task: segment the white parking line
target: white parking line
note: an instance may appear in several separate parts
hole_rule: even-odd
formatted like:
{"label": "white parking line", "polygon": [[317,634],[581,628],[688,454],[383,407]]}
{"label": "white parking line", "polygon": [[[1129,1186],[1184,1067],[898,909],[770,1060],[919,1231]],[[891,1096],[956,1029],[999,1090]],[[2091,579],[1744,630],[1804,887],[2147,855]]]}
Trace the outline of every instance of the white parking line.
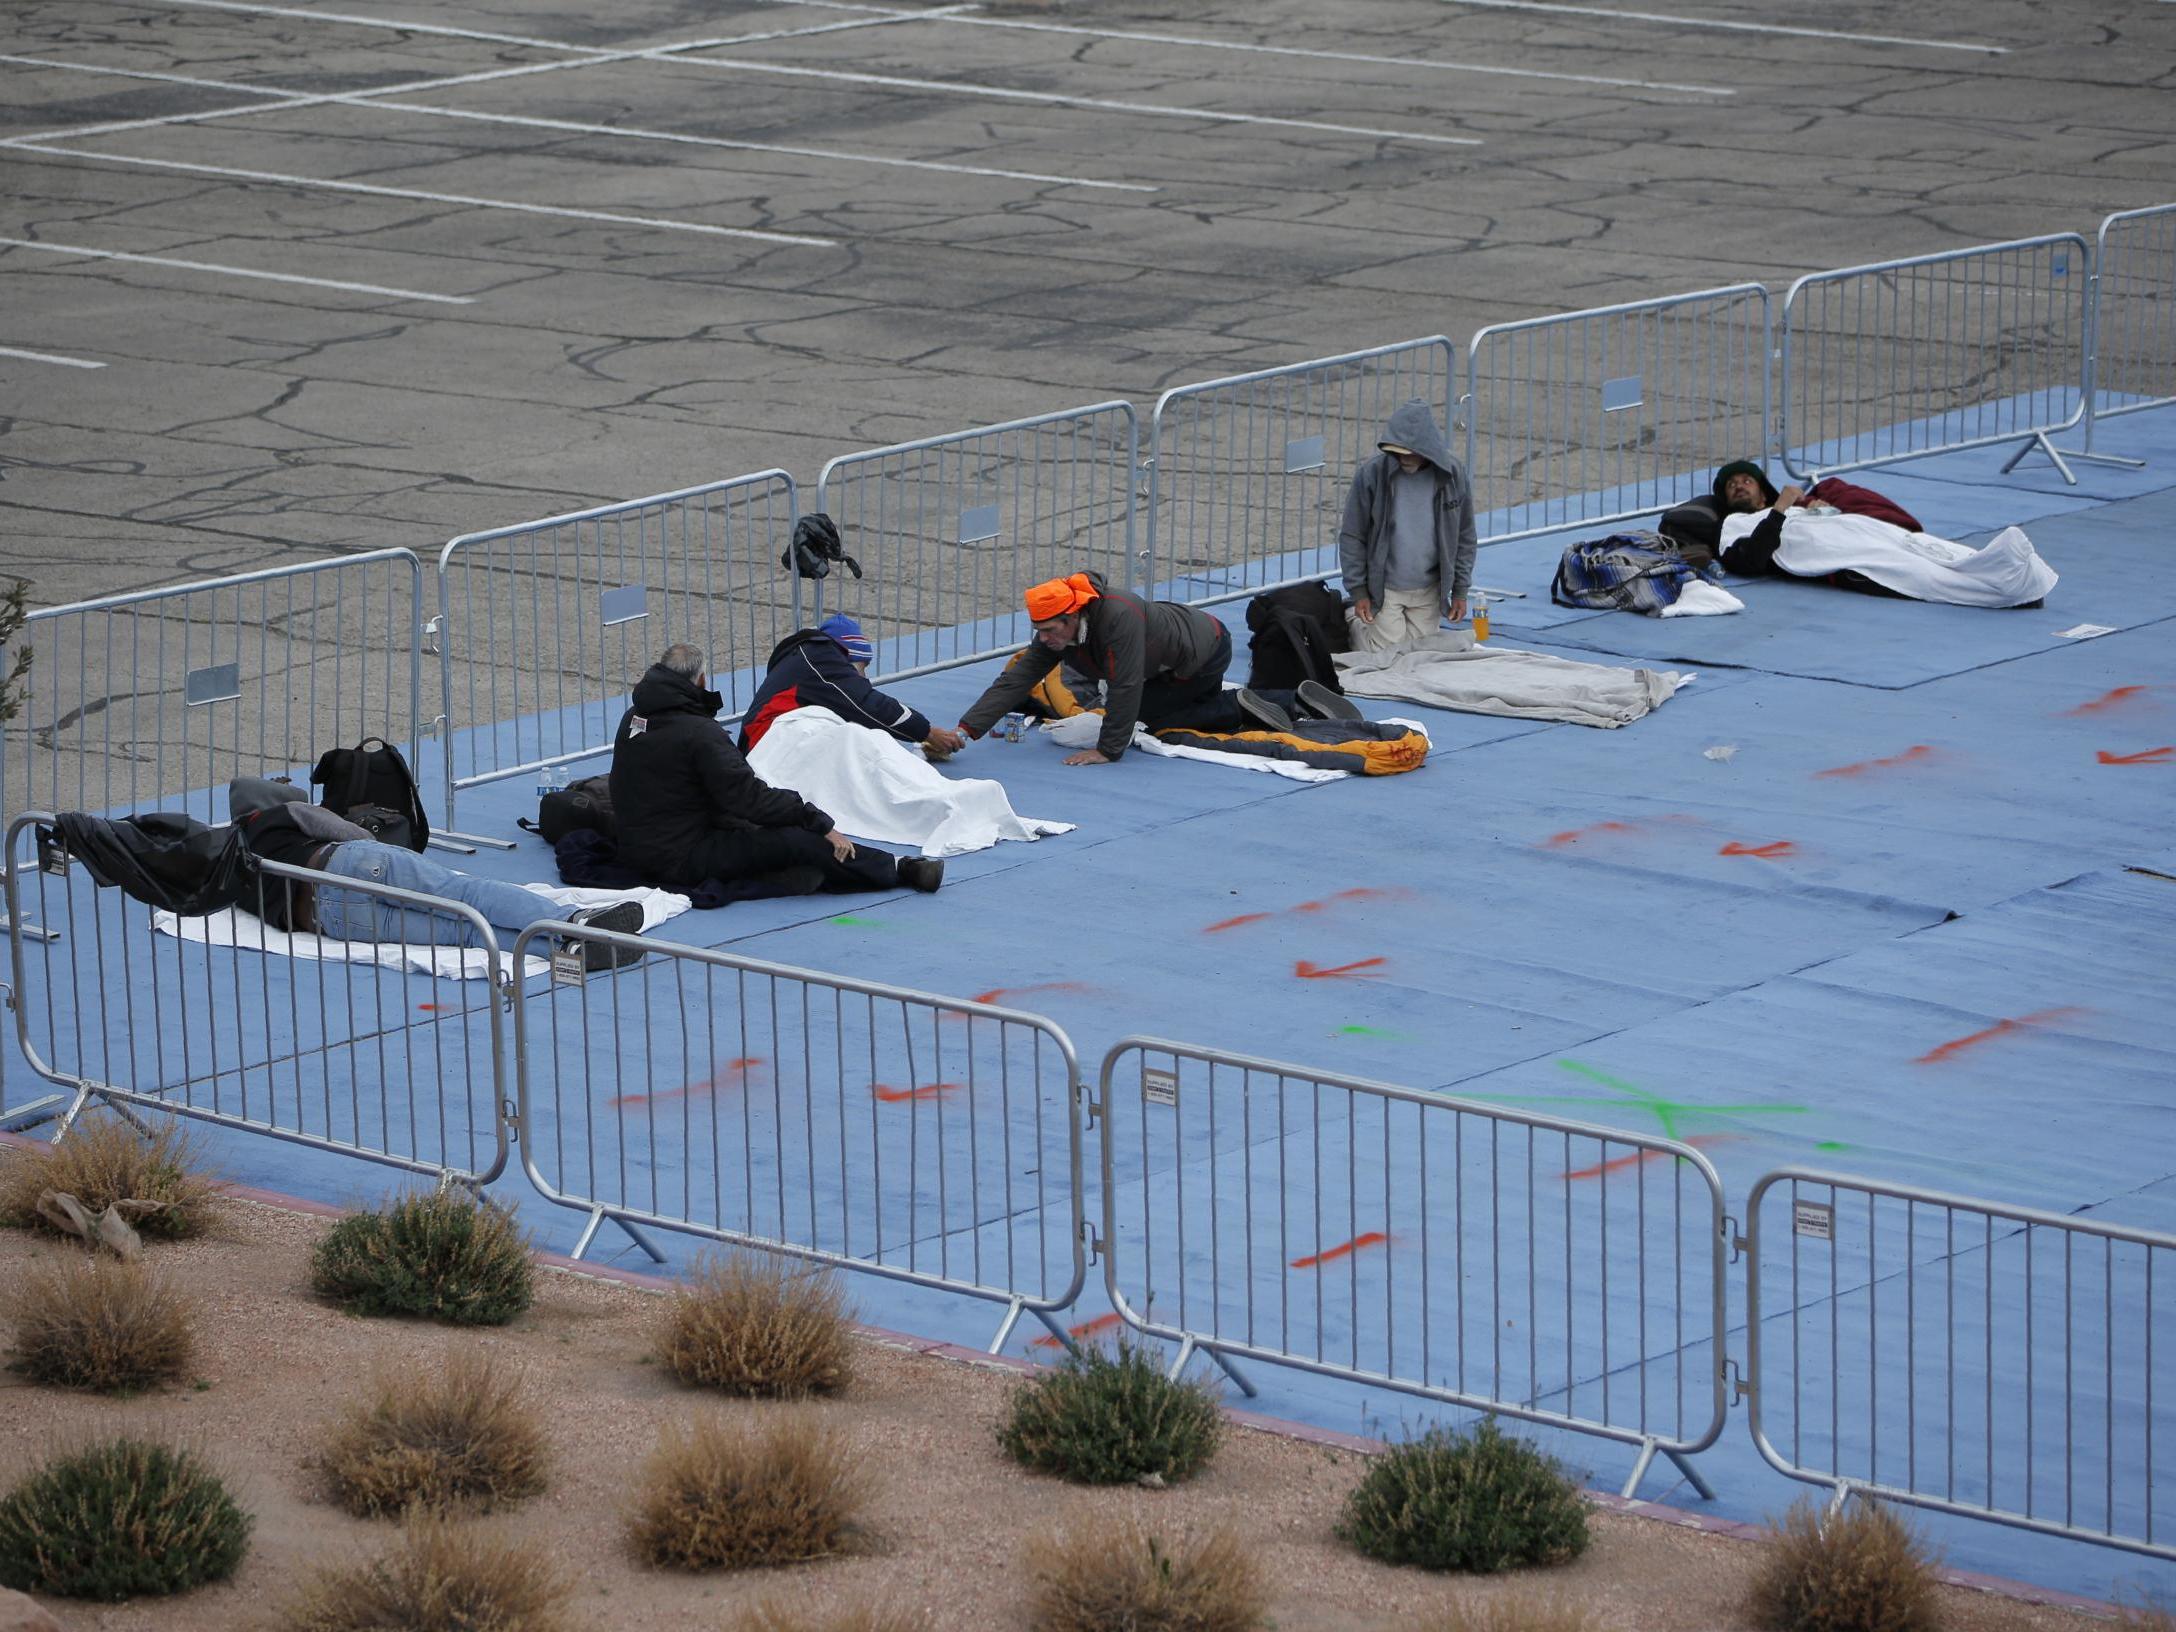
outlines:
{"label": "white parking line", "polygon": [[[475,111],[387,100],[394,95],[595,63],[584,61],[489,71],[443,80],[427,80],[362,92],[313,94],[193,78],[186,83],[282,100],[137,121],[121,121],[0,139],[0,147],[22,147],[172,124],[205,121],[329,104],[384,108],[430,116],[594,135],[699,146],[1103,190],[1153,194],[1162,190],[1157,186],[838,150],[763,143],[629,127]],[[176,77],[149,71],[0,55],[0,63],[26,63],[53,69],[159,80]]]}
{"label": "white parking line", "polygon": [[[242,13],[277,16],[434,36],[607,56],[625,55],[621,48],[583,46],[564,42],[372,15],[343,13],[255,3],[245,0],[162,0],[163,4]],[[778,3],[824,9],[909,18],[918,14],[890,6],[851,3],[847,0],[774,0]],[[130,0],[112,0],[119,5]]]}
{"label": "white parking line", "polygon": [[961,96],[1127,112],[1182,119],[1298,129],[1387,140],[1443,145],[1481,146],[1481,139],[1401,130],[1380,129],[1320,121],[1126,101],[1006,87],[771,64],[740,59],[679,56],[673,60],[731,71],[945,93]]}
{"label": "white parking line", "polygon": [[1837,31],[1778,24],[1753,23],[1554,3],[1544,0],[1440,0],[1440,3],[1487,8],[1666,23],[1694,28],[1758,33],[1991,54],[2007,54],[2007,48],[1973,43]]}
{"label": "white parking line", "polygon": [[84,151],[29,141],[4,143],[15,151],[35,152],[79,161],[143,167],[264,182],[307,190],[326,190],[654,229],[806,247],[838,247],[837,240],[673,220],[453,194],[136,156]]}
{"label": "white parking line", "polygon": [[1600,86],[1721,97],[1736,95],[1732,88],[1463,63],[1429,58],[1406,58],[1307,48],[1287,47],[1140,31],[1096,28],[1003,18],[953,14],[957,7],[917,14],[921,18],[981,27],[1131,41],[1188,47],[1456,73],[1568,82]]}
{"label": "white parking line", "polygon": [[85,369],[100,369],[107,366],[104,362],[87,360],[7,347],[0,347],[0,356],[13,357],[61,366]]}
{"label": "white parking line", "polygon": [[177,268],[249,279],[279,282],[341,291],[386,296],[404,300],[463,305],[475,303],[473,297],[451,296],[357,282],[332,280],[161,256],[103,250],[50,242],[0,237],[0,247],[26,249],[61,254]]}

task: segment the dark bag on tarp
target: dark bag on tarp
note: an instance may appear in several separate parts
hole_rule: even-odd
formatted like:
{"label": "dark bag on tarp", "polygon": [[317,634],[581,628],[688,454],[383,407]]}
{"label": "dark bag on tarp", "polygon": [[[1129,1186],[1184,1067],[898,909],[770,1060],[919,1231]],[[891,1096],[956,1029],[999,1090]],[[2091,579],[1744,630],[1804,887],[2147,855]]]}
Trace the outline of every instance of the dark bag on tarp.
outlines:
{"label": "dark bag on tarp", "polygon": [[1352,649],[1341,598],[1318,580],[1257,594],[1249,603],[1246,617],[1251,632],[1249,687],[1290,690],[1309,678],[1342,693],[1333,655]]}
{"label": "dark bag on tarp", "polygon": [[521,819],[518,825],[537,833],[556,848],[568,833],[587,830],[599,833],[616,842],[617,831],[608,775],[599,775],[580,780],[540,796],[538,818],[534,823]]}
{"label": "dark bag on tarp", "polygon": [[823,512],[814,512],[797,520],[789,547],[781,556],[781,565],[791,567],[804,579],[821,579],[829,575],[833,564],[844,564],[857,580],[864,575],[860,563],[844,552],[842,538],[833,519]]}
{"label": "dark bag on tarp", "polygon": [[99,885],[118,888],[136,900],[186,917],[218,912],[257,894],[259,874],[256,859],[235,827],[216,829],[185,815],[161,812],[111,821],[80,812],[62,812],[56,819],[57,830],[39,826],[40,867],[60,867],[63,855],[80,860]]}
{"label": "dark bag on tarp", "polygon": [[331,750],[322,755],[310,774],[310,781],[326,788],[321,804],[367,831],[375,840],[420,852],[426,848],[431,833],[411,770],[398,749],[373,736],[351,748]]}

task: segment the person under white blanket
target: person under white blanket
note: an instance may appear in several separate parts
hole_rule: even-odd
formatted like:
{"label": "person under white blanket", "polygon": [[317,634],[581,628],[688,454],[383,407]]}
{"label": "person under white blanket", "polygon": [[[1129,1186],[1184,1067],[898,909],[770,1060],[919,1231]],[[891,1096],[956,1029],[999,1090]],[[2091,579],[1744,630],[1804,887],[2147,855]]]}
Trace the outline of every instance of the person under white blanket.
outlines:
{"label": "person under white blanket", "polygon": [[1748,577],[1779,573],[1808,578],[1833,578],[1845,585],[1922,601],[1994,608],[2039,605],[2058,582],[2058,575],[2038,556],[2023,529],[2011,526],[1980,550],[1923,532],[1910,531],[1870,515],[1847,514],[1825,505],[1807,503],[1805,492],[1795,485],[1776,491],[1749,461],[1727,467],[1719,483],[1730,511],[1722,518],[1720,561],[1728,573]]}
{"label": "person under white blanket", "polygon": [[925,857],[938,858],[991,847],[1002,840],[1028,841],[1074,830],[1072,823],[1016,816],[998,781],[947,777],[928,764],[922,754],[887,735],[851,724],[825,707],[805,706],[774,717],[746,757],[751,768],[768,784],[790,788],[831,815],[842,831],[873,841],[916,845]]}

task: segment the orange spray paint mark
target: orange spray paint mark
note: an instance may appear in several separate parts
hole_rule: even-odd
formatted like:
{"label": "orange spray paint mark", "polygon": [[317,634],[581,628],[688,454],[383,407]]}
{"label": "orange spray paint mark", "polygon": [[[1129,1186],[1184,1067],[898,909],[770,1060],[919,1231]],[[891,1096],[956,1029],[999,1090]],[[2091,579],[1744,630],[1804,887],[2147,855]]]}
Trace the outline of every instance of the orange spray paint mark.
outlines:
{"label": "orange spray paint mark", "polygon": [[433,1013],[440,1012],[441,1005],[434,1003],[421,1003],[417,1005],[420,1011]]}
{"label": "orange spray paint mark", "polygon": [[1071,981],[1057,981],[1031,984],[1013,988],[995,988],[974,996],[971,1001],[995,1005],[1005,998],[1025,996],[1030,994],[1052,992],[1083,993],[1093,989],[1085,984]]}
{"label": "orange spray paint mark", "polygon": [[1589,835],[1612,834],[1633,834],[1639,831],[1637,824],[1613,820],[1609,820],[1575,829],[1563,831],[1553,835],[1545,843],[1551,847],[1563,847],[1576,844]]}
{"label": "orange spray paint mark", "polygon": [[1305,1269],[1333,1263],[1352,1256],[1363,1249],[1387,1245],[1390,1238],[1381,1231],[1370,1231],[1342,1244],[1293,1260],[1290,1267],[1294,1269]]}
{"label": "orange spray paint mark", "polygon": [[2176,746],[2163,746],[2132,754],[2120,755],[2107,750],[2098,750],[2097,755],[2098,762],[2105,765],[2130,765],[2170,763],[2176,752]]}
{"label": "orange spray paint mark", "polygon": [[2098,697],[2064,712],[2063,717],[2080,717],[2113,710],[2144,698],[2150,687],[2143,684],[2133,684],[2114,688]]}
{"label": "orange spray paint mark", "polygon": [[[1077,1341],[1094,1337],[1119,1325],[1123,1317],[1114,1312],[1099,1316],[1089,1321],[1068,1328],[1068,1335]],[[1032,1340],[1030,1347],[1057,1349],[1065,1347],[1054,1335],[1043,1335]]]}
{"label": "orange spray paint mark", "polygon": [[685,1099],[733,1085],[733,1079],[742,1079],[747,1071],[764,1063],[760,1057],[737,1057],[728,1061],[710,1077],[675,1089],[649,1094],[638,1093],[619,1096],[609,1101],[608,1106],[613,1109],[639,1109]]}
{"label": "orange spray paint mark", "polygon": [[1718,853],[1723,856],[1745,856],[1772,860],[1795,854],[1796,847],[1793,841],[1779,840],[1760,845],[1749,845],[1734,841],[1727,843],[1721,847]]}
{"label": "orange spray paint mark", "polygon": [[1345,965],[1325,968],[1303,959],[1296,962],[1294,972],[1296,977],[1304,979],[1328,979],[1359,975],[1385,965],[1387,961],[1386,957],[1376,956]]}
{"label": "orange spray paint mark", "polygon": [[908,1088],[895,1088],[878,1082],[871,1085],[872,1096],[882,1103],[899,1103],[939,1099],[962,1088],[962,1084],[955,1082],[939,1082]]}
{"label": "orange spray paint mark", "polygon": [[1356,887],[1336,892],[1330,899],[1336,901],[1357,901],[1402,900],[1410,897],[1411,892],[1403,888],[1388,888]]}
{"label": "orange spray paint mark", "polygon": [[[1643,1150],[1582,1168],[1567,1171],[1559,1176],[1564,1181],[1586,1180],[1636,1167],[1648,1162],[1665,1158],[1669,1153],[1657,1150]],[[1738,1142],[1740,1135],[1694,1135],[1683,1142],[1696,1148],[1708,1148],[1716,1145]]]}
{"label": "orange spray paint mark", "polygon": [[1217,933],[1249,924],[1267,920],[1272,915],[1268,913],[1252,913],[1242,915],[1215,923],[1206,927],[1203,933]]}
{"label": "orange spray paint mark", "polygon": [[1933,760],[1939,757],[1939,750],[1930,745],[1920,744],[1911,747],[1896,755],[1831,768],[1813,773],[1816,778],[1836,778],[1860,776],[1881,770],[1892,769]]}
{"label": "orange spray paint mark", "polygon": [[2065,1006],[2001,1020],[1989,1027],[1943,1043],[1916,1058],[1914,1063],[1923,1064],[1939,1063],[1996,1038],[2011,1035],[2085,1011],[2075,1006]]}

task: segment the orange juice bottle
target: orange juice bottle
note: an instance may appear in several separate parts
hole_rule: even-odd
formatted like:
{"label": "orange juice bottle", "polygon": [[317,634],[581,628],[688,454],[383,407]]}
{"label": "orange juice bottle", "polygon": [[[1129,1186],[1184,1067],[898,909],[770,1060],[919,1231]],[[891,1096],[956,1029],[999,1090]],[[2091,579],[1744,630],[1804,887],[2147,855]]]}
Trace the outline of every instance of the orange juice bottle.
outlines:
{"label": "orange juice bottle", "polygon": [[1490,633],[1490,618],[1485,595],[1478,591],[1472,591],[1469,600],[1473,638],[1478,643],[1487,641]]}

